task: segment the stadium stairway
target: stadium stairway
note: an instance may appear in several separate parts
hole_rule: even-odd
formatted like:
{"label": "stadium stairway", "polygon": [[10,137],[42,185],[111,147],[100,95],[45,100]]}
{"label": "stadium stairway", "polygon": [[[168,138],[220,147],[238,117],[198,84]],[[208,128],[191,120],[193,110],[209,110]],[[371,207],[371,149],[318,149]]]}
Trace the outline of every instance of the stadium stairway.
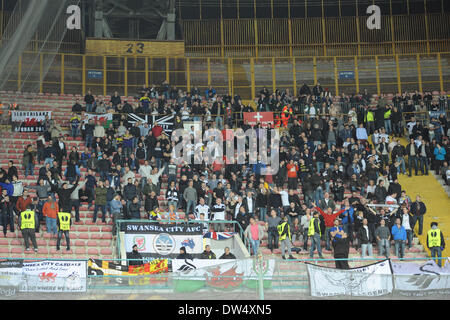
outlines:
{"label": "stadium stairway", "polygon": [[[35,257],[68,258],[87,258],[110,259],[115,256],[115,244],[112,233],[112,221],[107,215],[106,224],[102,223],[100,217],[95,224],[92,222],[93,210],[88,208],[86,204],[80,207],[80,222],[73,224],[70,234],[71,240],[71,252],[65,252],[65,239],[61,243],[62,252],[56,252],[56,239],[52,239],[45,231],[45,224],[37,235],[39,251]],[[28,144],[35,146],[37,135],[33,133],[9,133],[1,132],[0,148],[7,157],[0,158],[0,166],[6,170],[9,159],[13,160],[19,171],[19,180],[27,187],[36,185],[39,169],[43,164],[35,166],[34,175],[25,177],[21,166],[23,151]],[[17,257],[23,257],[32,253],[25,252],[21,233],[16,230],[14,234],[8,231],[6,238],[0,233],[0,256]],[[166,207],[165,195],[167,183],[167,175],[162,176],[162,185],[160,193],[158,197],[161,207]],[[84,150],[84,145],[80,138],[76,139],[67,136],[66,143],[68,150],[73,146],[77,146],[81,152]],[[87,172],[86,168],[81,168],[81,177],[80,181],[82,182]],[[29,189],[31,197],[35,196],[35,190]],[[63,173],[67,164],[64,160],[62,169]],[[143,219],[145,216],[143,208],[142,207],[141,215]],[[184,219],[184,213],[180,212],[180,217]],[[140,174],[136,174],[136,178],[140,178]]]}
{"label": "stadium stairway", "polygon": [[[424,246],[427,253],[431,253],[430,252],[426,245],[427,232],[430,228],[430,224],[434,221],[438,222],[439,226],[443,233],[445,240],[447,246],[442,253],[442,257],[448,257],[450,254],[449,243],[450,245],[450,198],[443,187],[438,181],[434,175],[434,171],[430,170],[428,176],[424,175],[414,176],[414,172],[411,178],[406,175],[399,175],[399,182],[404,190],[406,190],[412,201],[415,201],[416,195],[420,195],[427,208],[427,212],[424,216],[423,229],[422,235],[419,235],[420,243],[425,244]],[[401,143],[406,146],[408,142],[402,138]],[[414,230],[416,235],[418,234],[418,222]]]}

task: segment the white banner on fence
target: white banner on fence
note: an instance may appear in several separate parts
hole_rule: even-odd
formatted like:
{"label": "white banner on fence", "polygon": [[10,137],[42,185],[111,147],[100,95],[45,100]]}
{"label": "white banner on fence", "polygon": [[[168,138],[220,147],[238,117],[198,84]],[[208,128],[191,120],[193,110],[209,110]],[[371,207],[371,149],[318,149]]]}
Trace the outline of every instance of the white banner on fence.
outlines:
{"label": "white banner on fence", "polygon": [[348,270],[344,270],[318,266],[307,263],[307,268],[310,281],[311,295],[320,297],[345,295],[352,296],[381,296],[392,292],[393,288],[392,279],[392,275],[389,260],[385,260],[367,266]]}
{"label": "white banner on fence", "polygon": [[11,121],[14,122],[24,122],[28,121],[33,120],[37,122],[41,122],[44,121],[46,116],[48,116],[51,120],[51,116],[52,112],[50,111],[12,111],[11,114]]}
{"label": "white banner on fence", "polygon": [[[244,280],[258,280],[258,272],[257,265],[253,259],[237,260],[222,260],[218,259],[214,260],[202,259],[172,259],[172,268],[175,278],[189,280],[206,280],[212,277],[241,277],[246,279]],[[275,262],[272,258],[271,260],[264,260],[262,266],[264,279],[271,279],[274,272]]]}
{"label": "white banner on fence", "polygon": [[9,286],[19,286],[22,276],[22,272],[23,264],[22,260],[6,260],[4,261],[0,261],[0,287]]}
{"label": "white banner on fence", "polygon": [[22,292],[86,292],[87,274],[87,261],[43,261],[27,263],[23,264],[23,278],[20,290]]}
{"label": "white banner on fence", "polygon": [[434,292],[439,293],[450,293],[450,264],[448,261],[445,267],[441,268],[432,260],[420,265],[415,263],[399,263],[391,262],[395,280],[395,287],[397,291],[400,291],[407,295],[420,296],[426,295]]}

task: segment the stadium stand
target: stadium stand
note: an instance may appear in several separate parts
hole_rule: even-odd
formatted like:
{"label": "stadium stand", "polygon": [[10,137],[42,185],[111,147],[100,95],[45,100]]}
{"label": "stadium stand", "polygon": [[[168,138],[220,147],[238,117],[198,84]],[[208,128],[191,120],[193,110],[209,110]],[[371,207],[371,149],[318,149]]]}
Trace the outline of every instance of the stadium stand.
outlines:
{"label": "stadium stand", "polygon": [[[45,233],[46,227],[42,227],[37,237],[39,249],[36,257],[69,258],[94,258],[109,259],[114,257],[116,250],[112,232],[112,221],[108,218],[107,223],[103,224],[99,219],[95,224],[91,221],[93,214],[84,204],[80,209],[80,222],[74,223],[71,230],[72,251],[55,252],[56,240]],[[44,110],[52,112],[52,119],[61,126],[65,135],[64,140],[68,153],[74,145],[78,148],[78,152],[82,153],[86,149],[81,137],[73,138],[69,136],[69,120],[72,114],[71,110],[75,99],[83,100],[83,96],[69,95],[45,94],[40,95],[11,92],[0,92],[3,103],[17,103],[21,111],[40,111]],[[7,169],[8,161],[12,160],[17,167],[21,167],[22,156],[24,148],[28,145],[35,145],[39,134],[33,133],[10,133],[2,132],[2,139],[0,143],[1,150],[8,156],[1,159],[0,164],[3,169]],[[0,239],[0,252],[6,256],[15,257],[25,257],[30,254],[24,250],[20,231],[13,233],[7,233],[7,237]],[[423,245],[419,243],[418,239],[414,237],[414,244],[411,249],[407,249],[404,257],[426,257],[427,255]],[[19,179],[26,186],[35,186],[41,165],[35,165],[34,174],[28,177],[24,176],[23,171],[19,169]],[[158,197],[159,205],[162,211],[167,210],[167,202],[165,198],[167,187],[167,175],[163,175],[160,193]],[[268,230],[265,230],[261,248],[262,253],[266,256],[280,257],[280,250],[276,249],[272,252],[267,247]],[[349,258],[361,257],[359,251],[351,247]],[[137,104],[137,97],[121,97],[122,101],[126,100],[133,104]],[[297,258],[308,257],[308,251],[300,251],[300,254],[293,254]],[[376,106],[379,100],[377,95],[372,95],[370,104]],[[324,258],[333,258],[332,252],[328,250],[323,251]],[[111,97],[95,96],[101,101],[108,103]],[[303,242],[297,240],[293,243],[293,247],[303,247]],[[435,100],[446,95],[437,92],[433,92]],[[81,171],[81,181],[86,176],[87,170],[83,167]],[[294,193],[300,194],[300,200],[304,200],[300,186]],[[347,189],[344,194],[347,198],[353,194]],[[339,97],[334,97],[334,103],[342,103]],[[62,171],[66,169],[67,161],[63,160]],[[389,94],[387,103],[391,103],[393,95]],[[146,214],[142,209],[140,217],[145,218]],[[183,210],[180,210],[180,219],[184,218]],[[391,250],[391,257],[395,254],[393,244]],[[265,222],[259,221],[260,225],[265,226]],[[137,173],[136,178],[140,180],[141,176]],[[180,178],[180,168],[176,177]],[[99,178],[99,172],[95,176]],[[378,250],[374,249],[376,255]],[[31,192],[31,197],[35,194]]]}

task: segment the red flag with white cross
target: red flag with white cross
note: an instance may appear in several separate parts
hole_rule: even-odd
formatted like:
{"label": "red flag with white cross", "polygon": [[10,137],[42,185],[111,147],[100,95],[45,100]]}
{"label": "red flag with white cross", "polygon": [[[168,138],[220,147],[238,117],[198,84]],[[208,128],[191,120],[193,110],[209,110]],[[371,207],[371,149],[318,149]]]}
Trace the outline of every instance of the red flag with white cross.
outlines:
{"label": "red flag with white cross", "polygon": [[252,126],[258,124],[256,123],[260,123],[262,127],[265,127],[269,125],[267,124],[273,124],[273,112],[245,112],[244,115],[244,121],[247,121],[248,124]]}

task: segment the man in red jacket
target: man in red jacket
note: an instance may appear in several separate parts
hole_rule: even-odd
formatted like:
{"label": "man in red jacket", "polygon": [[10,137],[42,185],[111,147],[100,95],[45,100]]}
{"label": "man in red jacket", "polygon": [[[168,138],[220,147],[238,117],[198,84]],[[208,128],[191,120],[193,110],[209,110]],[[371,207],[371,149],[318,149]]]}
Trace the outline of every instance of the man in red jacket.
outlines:
{"label": "man in red jacket", "polygon": [[297,162],[292,161],[294,160],[289,160],[291,161],[286,165],[287,170],[288,182],[288,188],[291,190],[297,189],[298,186],[297,173],[299,169]]}
{"label": "man in red jacket", "polygon": [[162,134],[163,128],[158,124],[159,123],[155,121],[153,128],[151,130],[154,137],[157,138]]}
{"label": "man in red jacket", "polygon": [[334,222],[337,217],[346,210],[345,209],[345,208],[341,210],[334,213],[333,214],[332,208],[328,207],[325,212],[319,207],[314,203],[312,203],[313,206],[315,210],[316,210],[321,214],[324,219],[326,229],[325,230],[325,234],[326,250],[331,251],[330,241],[331,239],[330,233],[330,229],[334,227]]}

